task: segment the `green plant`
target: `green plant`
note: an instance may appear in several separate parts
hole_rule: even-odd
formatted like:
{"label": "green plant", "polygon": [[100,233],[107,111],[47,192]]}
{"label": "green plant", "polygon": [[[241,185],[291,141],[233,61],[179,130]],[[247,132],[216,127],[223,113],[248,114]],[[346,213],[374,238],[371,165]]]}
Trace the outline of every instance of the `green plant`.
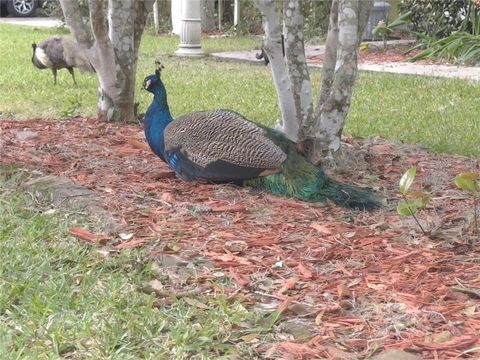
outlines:
{"label": "green plant", "polygon": [[410,10],[409,12],[402,14],[391,22],[380,21],[377,26],[373,29],[372,34],[376,37],[382,37],[384,45],[384,50],[386,50],[387,46],[386,42],[388,37],[391,35],[395,28],[409,23],[411,18],[412,13]]}
{"label": "green plant", "polygon": [[405,13],[409,11],[412,13],[411,21],[413,30],[429,36],[434,36],[438,39],[449,35],[455,31],[460,29],[465,16],[469,0],[452,0],[448,1],[442,0],[402,0],[400,4],[400,12]]}
{"label": "green plant", "polygon": [[480,7],[474,0],[469,0],[463,11],[461,23],[458,25],[457,30],[445,37],[439,37],[438,34],[415,33],[420,42],[414,49],[421,47],[426,49],[410,59],[413,61],[428,58],[445,58],[452,61],[468,64],[475,64],[480,63]]}
{"label": "green plant", "polygon": [[471,195],[473,200],[474,216],[474,234],[478,234],[478,207],[480,199],[479,179],[479,175],[475,173],[469,172],[458,174],[455,178],[455,183],[457,187],[465,191]]}
{"label": "green plant", "polygon": [[428,235],[428,233],[422,226],[416,216],[417,213],[420,209],[425,208],[431,197],[430,195],[419,191],[411,192],[409,190],[415,178],[416,174],[416,167],[411,167],[404,173],[399,182],[399,190],[403,198],[403,200],[398,203],[397,207],[397,211],[399,215],[404,216],[412,216],[424,235]]}

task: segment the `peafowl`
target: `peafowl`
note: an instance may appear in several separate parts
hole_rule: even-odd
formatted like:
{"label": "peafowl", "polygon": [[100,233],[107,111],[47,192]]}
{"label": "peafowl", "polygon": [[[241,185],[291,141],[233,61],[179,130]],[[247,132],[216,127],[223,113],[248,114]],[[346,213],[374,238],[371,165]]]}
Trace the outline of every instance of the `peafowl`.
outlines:
{"label": "peafowl", "polygon": [[73,41],[63,37],[55,36],[47,39],[38,44],[33,43],[32,46],[33,51],[32,62],[37,68],[42,69],[51,68],[54,78],[54,84],[56,84],[57,70],[65,68],[69,71],[73,79],[73,82],[77,85],[74,74],[74,68],[77,67],[84,71],[96,72],[88,59],[85,49]]}
{"label": "peafowl", "polygon": [[319,202],[329,199],[343,207],[359,209],[373,209],[380,206],[380,202],[371,191],[343,184],[326,176],[321,168],[312,164],[303,156],[297,152],[295,144],[278,131],[253,123],[234,111],[222,110],[195,112],[172,119],[167,100],[167,93],[160,76],[160,68],[154,74],[146,77],[143,84],[144,89],[154,94],[153,100],[145,115],[144,128],[146,139],[153,152],[169,165],[179,178],[186,181],[195,180],[218,182],[230,182],[251,187],[278,195],[282,195],[310,202]]}

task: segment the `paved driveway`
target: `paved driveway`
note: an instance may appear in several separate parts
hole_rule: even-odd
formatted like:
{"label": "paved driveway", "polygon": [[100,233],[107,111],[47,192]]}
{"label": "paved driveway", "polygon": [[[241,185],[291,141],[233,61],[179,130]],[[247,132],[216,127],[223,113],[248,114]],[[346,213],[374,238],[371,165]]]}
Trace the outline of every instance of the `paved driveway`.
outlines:
{"label": "paved driveway", "polygon": [[0,23],[4,23],[21,25],[39,27],[54,27],[61,26],[63,23],[59,20],[54,18],[42,17],[21,18],[11,17],[0,17]]}

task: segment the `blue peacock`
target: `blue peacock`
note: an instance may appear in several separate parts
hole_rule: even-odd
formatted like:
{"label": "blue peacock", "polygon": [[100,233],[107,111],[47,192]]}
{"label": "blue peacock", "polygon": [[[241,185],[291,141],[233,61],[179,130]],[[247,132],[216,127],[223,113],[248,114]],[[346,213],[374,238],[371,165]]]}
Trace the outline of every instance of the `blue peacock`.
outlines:
{"label": "blue peacock", "polygon": [[230,182],[279,195],[291,197],[310,202],[321,202],[329,199],[341,206],[358,209],[373,209],[380,206],[380,202],[371,190],[343,184],[326,176],[321,167],[313,165],[305,157],[298,153],[295,144],[279,132],[252,122],[234,111],[222,110],[195,112],[173,119],[169,110],[166,90],[160,76],[161,67],[152,75],[145,77],[143,87],[155,96],[145,115],[144,122],[144,129],[147,141],[153,152],[169,165],[179,178],[186,181],[196,180],[215,182]]}

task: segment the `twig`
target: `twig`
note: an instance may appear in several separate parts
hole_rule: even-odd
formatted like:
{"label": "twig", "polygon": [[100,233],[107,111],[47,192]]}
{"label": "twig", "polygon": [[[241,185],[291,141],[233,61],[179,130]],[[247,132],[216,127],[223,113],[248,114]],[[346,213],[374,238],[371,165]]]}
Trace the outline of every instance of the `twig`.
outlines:
{"label": "twig", "polygon": [[461,292],[476,298],[480,298],[480,290],[472,289],[467,288],[462,286],[451,286],[450,289],[454,291]]}
{"label": "twig", "polygon": [[163,200],[159,199],[153,197],[145,196],[135,193],[130,193],[132,194],[124,194],[127,196],[131,196],[143,199],[144,200],[150,200],[155,202],[160,203],[169,207],[172,207],[173,205]]}
{"label": "twig", "polygon": [[208,288],[196,288],[191,290],[185,291],[176,292],[174,291],[167,291],[155,289],[149,286],[144,286],[146,287],[140,287],[139,290],[145,293],[149,294],[154,293],[160,297],[167,297],[174,296],[178,298],[199,295],[209,290]]}
{"label": "twig", "polygon": [[[253,293],[257,295],[272,298],[278,300],[284,301],[285,299],[285,297],[279,296],[274,295],[258,291],[254,291]],[[327,306],[318,305],[314,305],[303,302],[292,300],[291,304],[292,303],[307,306],[313,308],[326,308]]]}
{"label": "twig", "polygon": [[466,354],[474,352],[480,351],[480,346],[478,347],[476,347],[468,349],[457,355],[456,357],[459,358]]}

